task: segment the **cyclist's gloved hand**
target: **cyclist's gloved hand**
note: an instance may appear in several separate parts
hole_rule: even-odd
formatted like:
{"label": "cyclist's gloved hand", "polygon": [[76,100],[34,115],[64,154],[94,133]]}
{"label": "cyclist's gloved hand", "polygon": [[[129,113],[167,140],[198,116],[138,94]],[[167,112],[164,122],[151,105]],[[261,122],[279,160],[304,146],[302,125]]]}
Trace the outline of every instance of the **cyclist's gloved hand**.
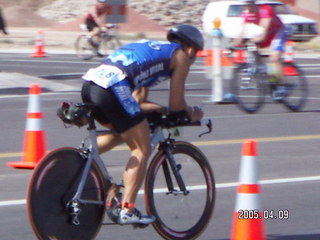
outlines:
{"label": "cyclist's gloved hand", "polygon": [[153,127],[161,124],[162,120],[162,116],[163,116],[162,114],[156,111],[151,111],[153,112],[148,112],[143,114],[146,116],[147,120],[149,123],[151,127]]}
{"label": "cyclist's gloved hand", "polygon": [[191,122],[190,115],[189,117],[188,113],[184,110],[176,112],[171,111],[167,116],[168,123],[170,126],[174,126],[187,124]]}

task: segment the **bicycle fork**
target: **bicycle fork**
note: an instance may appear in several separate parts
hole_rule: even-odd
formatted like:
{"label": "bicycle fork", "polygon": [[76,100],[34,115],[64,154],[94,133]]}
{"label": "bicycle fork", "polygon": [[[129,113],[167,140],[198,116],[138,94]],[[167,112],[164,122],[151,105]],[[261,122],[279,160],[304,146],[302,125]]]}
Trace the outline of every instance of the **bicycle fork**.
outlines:
{"label": "bicycle fork", "polygon": [[[171,194],[178,195],[187,195],[190,193],[189,192],[186,188],[185,184],[180,173],[180,171],[182,168],[181,164],[177,164],[172,152],[174,147],[174,144],[172,139],[166,139],[168,140],[160,144],[160,148],[163,149],[164,152],[167,159],[162,163],[163,171],[166,181],[168,189],[167,195]],[[170,173],[170,167],[174,176],[179,187],[179,190],[175,189],[173,183],[172,179],[172,175]]]}

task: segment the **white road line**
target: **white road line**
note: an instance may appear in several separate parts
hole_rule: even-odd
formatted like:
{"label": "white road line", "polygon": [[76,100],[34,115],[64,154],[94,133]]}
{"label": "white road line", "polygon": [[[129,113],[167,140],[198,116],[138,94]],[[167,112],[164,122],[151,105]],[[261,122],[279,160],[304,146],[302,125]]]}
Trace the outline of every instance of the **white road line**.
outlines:
{"label": "white road line", "polygon": [[[320,181],[320,176],[311,176],[307,177],[287,178],[277,179],[263,180],[259,181],[260,185],[265,185],[289,183],[305,182],[316,181]],[[19,200],[12,200],[0,201],[0,207],[9,206],[22,205],[26,204],[26,200],[25,199],[21,199]],[[216,184],[216,188],[221,189],[225,188],[229,188],[238,186],[238,182],[232,182],[230,183],[224,183]],[[200,190],[205,188],[205,186],[203,185],[197,185],[193,186],[187,188],[193,190]],[[160,193],[167,192],[167,190],[165,189],[157,189],[156,188],[155,193]],[[138,194],[144,194],[144,190],[140,190]]]}
{"label": "white road line", "polygon": [[[65,91],[55,92],[41,93],[41,95],[79,95],[80,90],[75,88],[74,91]],[[0,95],[0,99],[3,98],[26,98],[30,95],[26,94],[20,94],[18,95]]]}
{"label": "white road line", "polygon": [[78,61],[70,60],[50,60],[46,59],[45,61],[41,60],[37,60],[31,59],[30,60],[24,59],[14,59],[10,60],[6,59],[7,60],[0,60],[0,62],[8,63],[9,62],[20,62],[37,63],[44,63],[42,64],[51,63],[63,63],[72,65],[73,64],[79,64],[92,65],[96,65],[100,63],[101,62],[96,61],[92,62],[85,61],[81,61],[77,60]]}
{"label": "white road line", "polygon": [[24,199],[20,199],[22,200],[15,200],[1,201],[0,203],[0,207],[5,206],[21,205],[26,204],[26,200]]}

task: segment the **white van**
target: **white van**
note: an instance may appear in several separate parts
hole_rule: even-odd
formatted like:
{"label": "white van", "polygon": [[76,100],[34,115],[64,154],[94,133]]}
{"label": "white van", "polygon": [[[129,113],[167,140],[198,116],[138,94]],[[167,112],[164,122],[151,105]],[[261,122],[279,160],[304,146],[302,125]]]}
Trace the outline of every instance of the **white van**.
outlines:
{"label": "white van", "polygon": [[[216,1],[208,4],[204,12],[202,19],[203,26],[203,30],[207,33],[211,32],[213,28],[213,22],[215,18],[219,18],[221,21],[221,29],[225,37],[230,38],[235,38],[239,36],[240,30],[240,26],[243,20],[240,16],[244,6],[243,2],[237,1]],[[281,2],[275,1],[257,1],[257,4],[267,4],[272,6],[277,14],[281,20],[287,27],[289,35],[289,40],[298,41],[307,41],[314,37],[318,35],[316,23],[314,20],[304,17],[300,16],[295,13],[285,4]]]}

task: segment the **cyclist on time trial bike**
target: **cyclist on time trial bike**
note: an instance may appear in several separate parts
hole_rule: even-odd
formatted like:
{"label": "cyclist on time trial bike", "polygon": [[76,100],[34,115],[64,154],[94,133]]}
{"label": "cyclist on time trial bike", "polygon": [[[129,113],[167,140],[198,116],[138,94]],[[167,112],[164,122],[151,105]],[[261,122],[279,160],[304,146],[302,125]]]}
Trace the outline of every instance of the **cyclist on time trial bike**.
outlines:
{"label": "cyclist on time trial bike", "polygon": [[105,2],[107,0],[97,0],[97,3],[91,6],[86,16],[85,17],[85,23],[90,33],[91,37],[91,43],[93,46],[97,46],[97,42],[99,42],[100,38],[100,34],[103,30],[104,29],[106,24],[107,6]]}
{"label": "cyclist on time trial bike", "polygon": [[[157,111],[163,113],[169,113],[174,119],[181,120],[198,121],[204,116],[201,108],[188,106],[185,100],[185,83],[190,67],[195,61],[197,51],[203,49],[204,43],[203,36],[195,26],[185,24],[171,28],[167,33],[167,41],[155,41],[143,40],[125,45],[120,48],[103,60],[101,65],[94,69],[90,69],[83,77],[82,98],[85,103],[93,103],[96,107],[93,113],[95,118],[101,125],[115,130],[117,134],[111,135],[103,135],[98,137],[98,145],[100,153],[107,151],[119,144],[125,142],[131,150],[131,154],[123,175],[124,185],[124,191],[123,200],[118,222],[122,224],[150,224],[156,219],[152,216],[142,216],[135,206],[137,194],[143,182],[148,158],[151,154],[150,137],[150,131],[144,112]],[[153,86],[170,78],[169,108],[148,101],[148,89]]]}
{"label": "cyclist on time trial bike", "polygon": [[260,34],[252,39],[251,40],[258,44],[260,48],[270,47],[270,57],[269,72],[276,81],[281,82],[282,74],[281,56],[285,49],[286,33],[285,26],[279,18],[275,13],[273,9],[270,5],[262,4],[257,5],[255,0],[239,0],[246,4],[246,9],[242,12],[243,22],[242,33],[238,39],[236,39],[235,44],[240,44],[245,34],[246,28],[246,23],[252,23],[258,25],[262,31]]}

